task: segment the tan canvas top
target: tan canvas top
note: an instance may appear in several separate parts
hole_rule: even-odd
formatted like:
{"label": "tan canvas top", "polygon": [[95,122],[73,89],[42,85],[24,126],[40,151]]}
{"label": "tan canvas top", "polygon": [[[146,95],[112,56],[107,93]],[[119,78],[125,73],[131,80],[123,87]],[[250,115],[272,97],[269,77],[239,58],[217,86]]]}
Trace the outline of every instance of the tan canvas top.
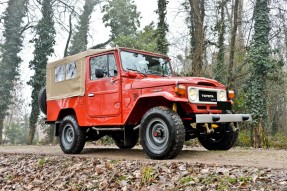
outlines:
{"label": "tan canvas top", "polygon": [[[110,49],[90,49],[75,55],[69,56],[51,63],[47,64],[47,68],[46,79],[47,81],[46,86],[47,96],[47,100],[53,100],[66,98],[76,96],[83,96],[85,92],[85,69],[86,65],[85,62],[86,57],[108,51],[115,50],[115,48]],[[73,69],[76,74],[72,78],[68,76],[68,69],[71,64],[69,63],[73,63]],[[56,79],[58,74],[56,74],[58,69],[60,69],[61,76],[59,81]]]}

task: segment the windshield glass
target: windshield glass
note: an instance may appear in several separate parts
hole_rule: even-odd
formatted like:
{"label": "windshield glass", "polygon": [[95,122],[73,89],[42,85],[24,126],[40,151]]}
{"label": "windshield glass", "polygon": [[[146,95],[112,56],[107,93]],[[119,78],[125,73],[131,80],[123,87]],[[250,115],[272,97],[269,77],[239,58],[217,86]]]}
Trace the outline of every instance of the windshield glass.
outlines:
{"label": "windshield glass", "polygon": [[171,74],[171,70],[169,61],[166,59],[161,58],[142,54],[124,51],[121,51],[121,58],[122,66],[125,71],[131,70],[136,71],[143,74],[150,74],[164,76],[170,76]]}

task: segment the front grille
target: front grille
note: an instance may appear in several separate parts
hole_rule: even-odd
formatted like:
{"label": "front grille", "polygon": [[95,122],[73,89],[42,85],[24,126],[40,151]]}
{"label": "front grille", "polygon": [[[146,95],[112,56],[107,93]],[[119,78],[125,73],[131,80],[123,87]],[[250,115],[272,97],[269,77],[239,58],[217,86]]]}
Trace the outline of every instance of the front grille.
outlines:
{"label": "front grille", "polygon": [[200,90],[199,91],[199,101],[204,102],[217,102],[217,92],[208,91]]}

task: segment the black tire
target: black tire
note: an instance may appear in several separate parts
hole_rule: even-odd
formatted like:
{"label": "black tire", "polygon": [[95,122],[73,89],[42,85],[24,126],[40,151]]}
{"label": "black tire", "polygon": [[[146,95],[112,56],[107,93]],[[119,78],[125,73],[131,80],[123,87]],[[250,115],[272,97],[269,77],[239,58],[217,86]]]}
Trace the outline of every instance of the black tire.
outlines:
{"label": "black tire", "polygon": [[124,137],[124,132],[118,132],[114,134],[112,134],[112,137],[116,145],[121,149],[130,149],[134,147],[137,143],[139,138],[139,131],[135,131],[131,130],[132,131],[126,132],[126,135],[127,139],[125,144]]}
{"label": "black tire", "polygon": [[[219,127],[215,129],[215,132],[211,134],[207,135],[201,134],[203,135],[199,135],[198,139],[202,146],[208,150],[228,150],[233,147],[238,137],[239,131],[240,130],[233,131],[232,127],[231,127],[230,123],[221,123],[223,124],[219,124]],[[237,125],[235,122],[235,126]]]}
{"label": "black tire", "polygon": [[185,131],[183,123],[179,115],[175,112],[169,108],[165,107],[154,107],[147,111],[143,117],[141,122],[140,133],[140,141],[144,151],[150,158],[159,160],[164,159],[171,159],[177,156],[182,149],[184,143],[185,137]]}
{"label": "black tire", "polygon": [[44,86],[40,91],[38,95],[38,105],[41,111],[46,115],[47,115],[47,110],[46,95],[46,89]]}
{"label": "black tire", "polygon": [[84,128],[79,128],[77,121],[74,116],[70,115],[66,116],[66,118],[65,116],[60,125],[60,132],[59,136],[60,140],[60,146],[63,152],[67,154],[76,154],[80,153],[83,149],[86,141],[86,129]]}

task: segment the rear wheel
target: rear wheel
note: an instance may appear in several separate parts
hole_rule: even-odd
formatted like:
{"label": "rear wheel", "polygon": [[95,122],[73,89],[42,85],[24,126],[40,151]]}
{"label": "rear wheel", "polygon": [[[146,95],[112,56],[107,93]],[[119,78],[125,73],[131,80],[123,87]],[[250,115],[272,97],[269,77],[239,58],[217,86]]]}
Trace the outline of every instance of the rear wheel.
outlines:
{"label": "rear wheel", "polygon": [[153,159],[170,159],[176,157],[182,149],[184,143],[185,137],[185,132],[182,120],[177,113],[170,109],[166,107],[154,107],[148,111],[142,118],[140,130],[141,144],[144,150],[149,157]]}
{"label": "rear wheel", "polygon": [[77,121],[74,116],[70,115],[65,117],[64,118],[60,125],[60,146],[63,152],[67,154],[76,154],[80,153],[83,149],[86,141],[86,129],[84,128],[79,128]]}
{"label": "rear wheel", "polygon": [[[239,130],[234,131],[230,123],[222,123],[217,125],[219,125],[220,126],[215,129],[214,133],[208,134],[203,133],[200,135],[199,135],[198,139],[202,146],[209,150],[228,150],[233,147],[238,137],[239,131]],[[234,125],[236,126],[237,124],[235,123]]]}

